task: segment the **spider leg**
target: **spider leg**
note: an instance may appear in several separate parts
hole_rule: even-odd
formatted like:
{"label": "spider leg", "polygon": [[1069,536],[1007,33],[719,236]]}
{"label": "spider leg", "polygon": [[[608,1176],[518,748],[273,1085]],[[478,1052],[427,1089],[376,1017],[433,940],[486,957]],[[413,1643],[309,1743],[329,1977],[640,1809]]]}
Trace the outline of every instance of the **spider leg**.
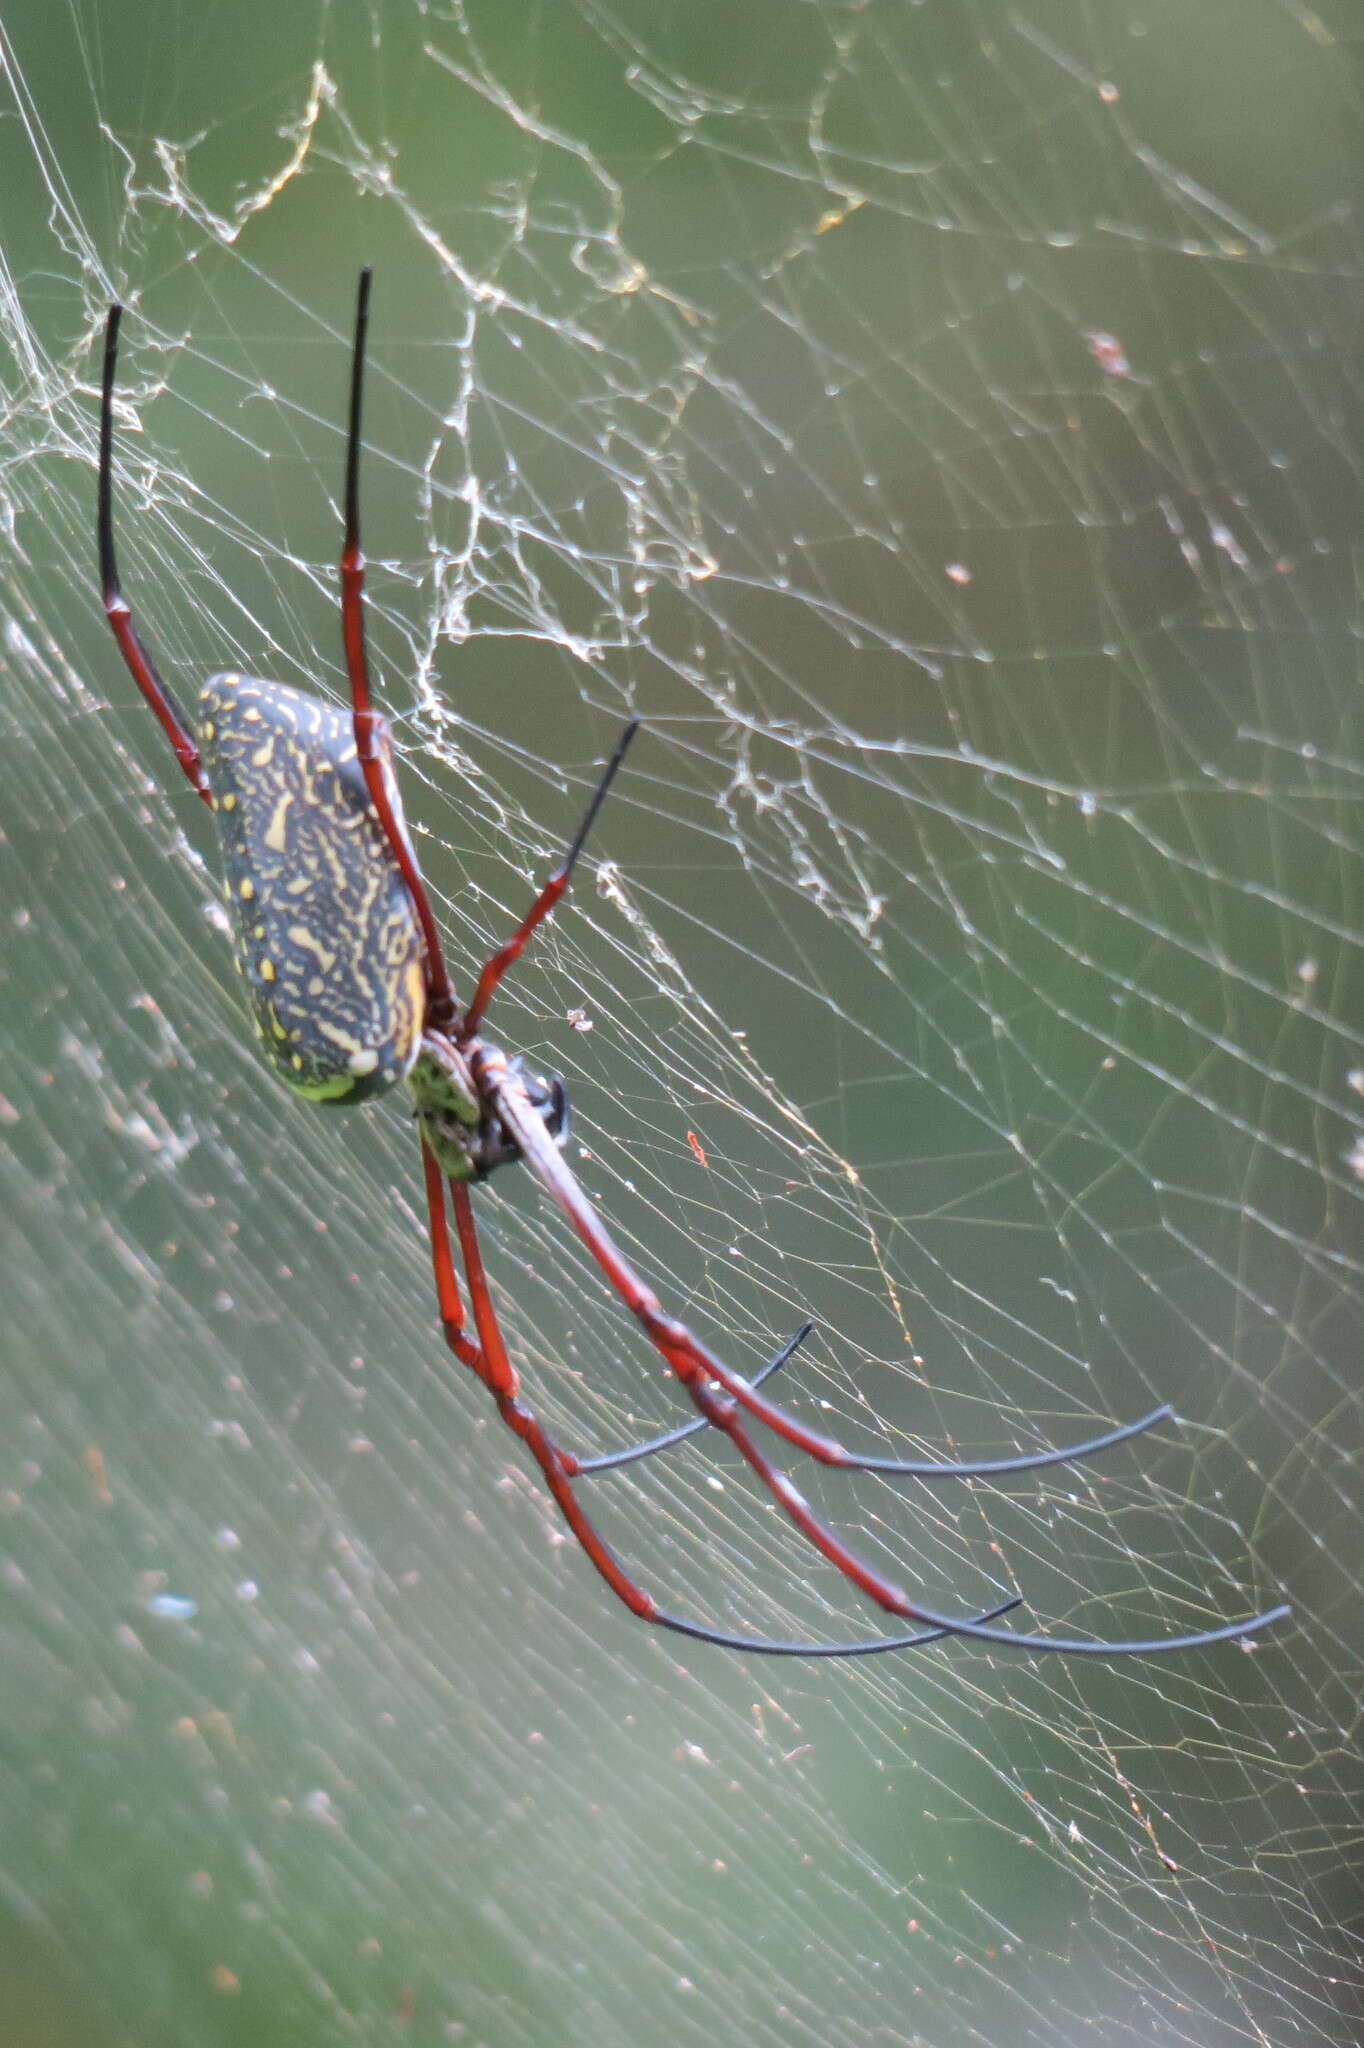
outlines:
{"label": "spider leg", "polygon": [[1287,1616],[1291,1610],[1286,1604],[1208,1631],[1149,1639],[1098,1640],[1021,1634],[988,1626],[988,1619],[954,1619],[908,1598],[904,1591],[865,1562],[854,1549],[817,1517],[787,1475],[766,1458],[739,1419],[735,1400],[714,1394],[704,1381],[688,1382],[688,1391],[707,1420],[727,1434],[741,1454],[801,1533],[851,1582],[889,1612],[975,1640],[1026,1651],[1099,1656],[1140,1655],[1199,1648],[1248,1635]]}
{"label": "spider leg", "polygon": [[452,1256],[444,1198],[444,1174],[423,1137],[421,1150],[434,1281],[443,1334],[448,1346],[461,1361],[489,1384],[483,1351],[468,1336],[465,1316]]}
{"label": "spider leg", "polygon": [[[902,1589],[874,1569],[816,1516],[789,1478],[761,1453],[737,1415],[741,1406],[774,1428],[776,1433],[828,1464],[848,1469],[914,1470],[901,1461],[861,1461],[836,1443],[802,1427],[723,1364],[678,1321],[664,1315],[657,1298],[626,1261],[539,1123],[519,1084],[494,1048],[481,1045],[473,1055],[474,1068],[544,1188],[554,1197],[588,1249],[684,1385],[704,1418],[726,1433],[770,1493],[805,1536],[846,1577],[885,1610],[924,1625],[1001,1646],[1078,1655],[1135,1655],[1197,1648],[1241,1637],[1283,1618],[1290,1610],[1284,1605],[1218,1628],[1174,1637],[1109,1641],[1018,1634],[969,1619],[950,1617],[909,1599]],[[961,1468],[930,1466],[925,1476],[960,1473]],[[713,1381],[724,1390],[720,1396],[711,1391]],[[471,1299],[478,1303],[470,1273]]]}
{"label": "spider leg", "polygon": [[[422,1158],[434,1281],[444,1338],[456,1356],[486,1381],[483,1350],[470,1339],[451,1254],[444,1198],[444,1174],[428,1146],[422,1141]],[[561,1449],[559,1454],[570,1478],[605,1472],[650,1457],[710,1428],[705,1415],[641,1444],[618,1451],[582,1459]],[[808,1319],[754,1377],[754,1384],[761,1383],[782,1367],[809,1335],[813,1325]]]}
{"label": "spider leg", "polygon": [[[617,1469],[675,1446],[711,1427],[708,1418],[702,1416],[644,1443],[611,1453],[584,1458],[571,1458],[565,1453],[566,1463],[571,1463],[574,1477],[589,1475]],[[813,1330],[813,1323],[807,1320],[775,1355],[754,1374],[749,1384],[757,1386],[762,1384],[785,1365]]]}
{"label": "spider leg", "polygon": [[581,1240],[681,1380],[690,1386],[696,1377],[713,1380],[744,1409],[797,1448],[829,1467],[932,1480],[1000,1476],[1075,1461],[1116,1445],[1174,1416],[1170,1404],[1162,1404],[1143,1417],[1075,1446],[997,1459],[954,1461],[897,1458],[854,1453],[840,1442],[810,1427],[759,1392],[757,1385],[724,1364],[679,1322],[665,1316],[657,1298],[630,1265],[593,1210],[570,1168],[544,1135],[543,1123],[524,1096],[524,1087],[497,1049],[483,1044],[476,1055],[476,1066],[496,1094],[497,1111],[511,1130],[523,1158],[575,1228]]}
{"label": "spider leg", "polygon": [[113,398],[119,332],[123,308],[117,302],[108,309],[103,360],[97,498],[97,529],[99,568],[103,606],[126,665],[162,727],[189,783],[202,800],[211,805],[213,800],[199,750],[171,691],[162,681],[135,628],[118,573],[113,536],[113,467],[112,448]]}
{"label": "spider leg", "polygon": [[459,1035],[463,1042],[476,1035],[490,1001],[505,973],[521,955],[537,928],[554,909],[569,885],[578,857],[632,741],[639,729],[640,719],[634,718],[626,725],[597,784],[581,822],[564,857],[541,890],[512,938],[499,947],[482,969],[474,996],[460,1024]]}
{"label": "spider leg", "polygon": [[[519,1380],[506,1350],[484,1269],[468,1183],[451,1180],[450,1187],[462,1257],[481,1346],[474,1368],[493,1394],[503,1423],[527,1446],[573,1535],[607,1585],[637,1619],[715,1646],[751,1653],[809,1658],[856,1657],[929,1644],[959,1631],[956,1624],[941,1622],[906,1635],[860,1643],[819,1644],[750,1637],[716,1630],[666,1611],[630,1577],[580,1505],[573,1490],[571,1465],[521,1396]],[[979,1616],[982,1625],[1014,1609],[1022,1602],[1014,1596]],[[442,1203],[439,1211],[445,1263],[451,1264]],[[714,1419],[702,1411],[707,1424]]]}
{"label": "spider leg", "polygon": [[[953,1632],[943,1629],[923,1630],[897,1636],[830,1644],[751,1637],[721,1631],[660,1611],[653,1618],[660,1626],[717,1647],[748,1653],[805,1658],[858,1658],[887,1652],[921,1647],[945,1640]],[[1016,1596],[981,1614],[977,1619],[988,1623],[1022,1605],[1021,1597]]]}
{"label": "spider leg", "polygon": [[387,727],[381,713],[373,708],[367,656],[364,614],[365,561],[361,546],[359,510],[359,470],[362,435],[362,397],[372,270],[367,266],[360,271],[357,293],[349,402],[344,494],[344,540],[340,567],[343,641],[350,688],[357,755],[375,812],[394,859],[402,872],[424,939],[428,1024],[444,1030],[453,1020],[456,1006],[445,965],[439,932],[413,848],[398,813],[388,753]]}

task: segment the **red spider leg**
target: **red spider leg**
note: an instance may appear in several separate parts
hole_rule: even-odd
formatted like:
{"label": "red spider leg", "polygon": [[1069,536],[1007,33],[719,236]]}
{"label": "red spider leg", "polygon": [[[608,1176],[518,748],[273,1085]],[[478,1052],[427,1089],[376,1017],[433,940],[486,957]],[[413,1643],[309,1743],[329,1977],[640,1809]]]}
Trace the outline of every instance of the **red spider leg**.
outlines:
{"label": "red spider leg", "polygon": [[[434,1281],[443,1333],[449,1347],[462,1362],[484,1378],[484,1355],[467,1334],[464,1311],[450,1248],[444,1197],[444,1175],[424,1139],[422,1156]],[[616,1452],[583,1458],[561,1451],[566,1469],[575,1477],[613,1470],[650,1457],[706,1430],[710,1425],[703,1415],[694,1421],[645,1442]],[[814,1325],[808,1320],[754,1377],[754,1384],[760,1383],[782,1367],[809,1335]]]}
{"label": "red spider leg", "polygon": [[[574,1476],[586,1476],[620,1468],[672,1447],[695,1436],[710,1427],[708,1418],[700,1417],[643,1443],[620,1451],[583,1458],[571,1458],[565,1453],[566,1462],[571,1462]],[[749,1383],[758,1387],[785,1365],[813,1331],[813,1321],[807,1320],[775,1355],[756,1372]]]}
{"label": "red spider leg", "polygon": [[364,622],[365,562],[360,543],[359,494],[363,378],[372,272],[367,266],[359,273],[351,377],[344,493],[344,541],[340,569],[342,592],[342,625],[357,754],[372,803],[392,853],[402,873],[420,925],[424,941],[428,1025],[448,1030],[457,1009],[445,966],[439,933],[413,848],[396,812],[387,757],[387,725],[372,705]]}
{"label": "red spider leg", "polygon": [[423,1137],[421,1149],[434,1280],[443,1333],[448,1346],[464,1364],[486,1379],[484,1354],[467,1334],[464,1311],[451,1251],[444,1197],[444,1174]]}
{"label": "red spider leg", "polygon": [[[1117,1445],[1175,1416],[1167,1402],[1132,1422],[1073,1446],[1004,1458],[966,1461],[920,1460],[854,1454],[837,1441],[808,1426],[756,1391],[756,1386],[714,1359],[686,1330],[665,1320],[656,1297],[639,1280],[594,1214],[576,1180],[549,1141],[518,1080],[518,1099],[535,1126],[521,1148],[547,1189],[560,1204],[596,1260],[684,1380],[688,1374],[670,1358],[664,1338],[669,1328],[681,1331],[688,1370],[708,1373],[743,1407],[798,1448],[830,1467],[925,1479],[995,1477],[1080,1460]],[[495,952],[481,972],[475,994],[458,1027],[459,1041],[471,1050],[488,1004],[506,970],[518,959],[535,930],[563,896],[586,839],[640,722],[637,718],[626,727],[602,775],[567,854],[535,900],[513,938]],[[478,1049],[479,1070],[500,1103],[507,1068],[504,1057],[493,1047]]]}
{"label": "red spider leg", "polygon": [[641,721],[635,717],[626,725],[601,776],[578,829],[565,856],[541,890],[515,934],[494,953],[482,969],[474,996],[460,1023],[458,1037],[465,1043],[477,1034],[490,1001],[506,971],[517,961],[537,928],[555,908],[569,885],[577,860],[626,753],[638,731]]}
{"label": "red spider leg", "polygon": [[861,1455],[805,1424],[757,1391],[757,1387],[723,1363],[679,1322],[665,1316],[658,1298],[633,1269],[593,1209],[572,1171],[549,1139],[518,1077],[512,1073],[499,1049],[480,1042],[471,1058],[480,1087],[486,1088],[532,1171],[572,1224],[587,1249],[685,1385],[712,1380],[760,1422],[819,1462],[838,1469],[930,1479],[985,1477],[1022,1472],[1076,1460],[1131,1438],[1174,1414],[1166,1403],[1139,1419],[1078,1446],[1007,1458],[954,1462]]}
{"label": "red spider leg", "polygon": [[[767,1421],[766,1409],[781,1419],[776,1433],[799,1445],[807,1432],[787,1427],[791,1420],[760,1396],[742,1378],[720,1363],[679,1321],[665,1316],[657,1299],[621,1254],[549,1138],[518,1080],[494,1048],[479,1045],[473,1056],[474,1071],[540,1182],[555,1199],[585,1245],[684,1385],[703,1416],[726,1434],[797,1527],[843,1575],[887,1611],[956,1634],[1009,1647],[1083,1655],[1136,1655],[1197,1648],[1240,1637],[1283,1618],[1290,1610],[1285,1605],[1216,1629],[1172,1637],[1111,1642],[1017,1634],[970,1620],[949,1617],[910,1600],[900,1587],[875,1570],[815,1515],[788,1477],[759,1451],[736,1414],[740,1404]],[[822,1462],[864,1469],[843,1447],[816,1436],[815,1442],[842,1455]],[[710,1382],[718,1381],[728,1399],[714,1395]],[[870,1469],[885,1471],[887,1461],[878,1461]],[[944,1467],[930,1467],[927,1476],[940,1475]]]}
{"label": "red spider leg", "polygon": [[[522,1399],[518,1377],[508,1355],[484,1270],[468,1183],[450,1181],[457,1230],[481,1349],[475,1369],[493,1394],[502,1420],[530,1451],[573,1535],[605,1582],[637,1619],[715,1646],[750,1653],[808,1658],[855,1657],[933,1643],[956,1631],[952,1625],[936,1624],[926,1631],[864,1643],[815,1644],[748,1637],[716,1630],[668,1613],[628,1575],[577,1500],[572,1488],[570,1463]],[[1022,1603],[1014,1596],[978,1617],[984,1623],[1012,1610]],[[445,1237],[443,1201],[439,1211],[440,1235]],[[444,1263],[450,1267],[447,1237]]]}
{"label": "red spider leg", "polygon": [[99,439],[97,510],[98,555],[103,607],[127,667],[161,725],[188,781],[202,800],[211,805],[213,799],[197,746],[169,688],[163,683],[132,622],[130,609],[123,595],[115,557],[112,508],[113,472],[112,444],[113,398],[119,332],[123,308],[117,303],[109,307],[105,333]]}
{"label": "red spider leg", "polygon": [[564,1458],[520,1396],[519,1380],[507,1352],[486,1277],[467,1183],[451,1181],[451,1196],[469,1293],[483,1357],[481,1376],[495,1398],[501,1419],[530,1451],[574,1536],[614,1593],[637,1618],[653,1622],[659,1613],[654,1599],[628,1577],[575,1498]]}

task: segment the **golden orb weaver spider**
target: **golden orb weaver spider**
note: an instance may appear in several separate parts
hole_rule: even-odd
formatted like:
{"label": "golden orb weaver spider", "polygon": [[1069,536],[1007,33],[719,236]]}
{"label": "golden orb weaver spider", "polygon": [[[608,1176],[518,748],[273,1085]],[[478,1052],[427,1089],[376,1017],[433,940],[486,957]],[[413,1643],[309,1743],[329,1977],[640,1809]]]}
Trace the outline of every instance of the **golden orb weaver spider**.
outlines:
{"label": "golden orb weaver spider", "polygon": [[[191,788],[215,812],[235,933],[235,959],[249,989],[262,1054],[277,1076],[308,1101],[359,1103],[405,1080],[413,1095],[420,1138],[436,1296],[445,1343],[491,1392],[502,1420],[527,1447],[573,1535],[610,1588],[637,1619],[725,1649],[801,1658],[858,1657],[959,1637],[1018,1650],[1107,1657],[1193,1649],[1245,1636],[1288,1615],[1286,1605],[1202,1632],[1148,1640],[1103,1641],[1025,1634],[991,1625],[1023,1603],[1015,1596],[969,1618],[944,1615],[912,1599],[824,1523],[754,1438],[753,1421],[828,1467],[931,1480],[1004,1476],[1089,1457],[1174,1417],[1169,1404],[1082,1444],[1034,1455],[956,1462],[857,1455],[772,1402],[760,1384],[788,1360],[813,1327],[807,1322],[751,1381],[734,1372],[673,1317],[618,1249],[561,1154],[569,1118],[562,1080],[528,1075],[481,1031],[496,987],[565,893],[583,846],[640,723],[632,719],[619,739],[566,853],[512,936],[484,964],[467,1007],[458,1006],[394,780],[387,725],[372,703],[366,647],[359,505],[362,394],[371,272],[359,276],[350,380],[341,577],[343,638],[351,701],[348,713],[296,688],[226,673],[204,685],[195,735],[138,637],[118,576],[113,537],[113,398],[121,306],[108,309],[103,362],[97,517],[102,604],[128,670],[163,728]],[[850,1643],[789,1642],[727,1633],[666,1611],[626,1571],[577,1500],[575,1481],[657,1453],[708,1427],[723,1432],[806,1540],[883,1611],[916,1623],[914,1633]],[[697,1419],[645,1443],[596,1457],[578,1457],[554,1443],[524,1399],[504,1341],[482,1260],[470,1188],[498,1165],[520,1158],[530,1168],[692,1399]],[[445,1205],[448,1186],[476,1334],[470,1337],[454,1263]]]}

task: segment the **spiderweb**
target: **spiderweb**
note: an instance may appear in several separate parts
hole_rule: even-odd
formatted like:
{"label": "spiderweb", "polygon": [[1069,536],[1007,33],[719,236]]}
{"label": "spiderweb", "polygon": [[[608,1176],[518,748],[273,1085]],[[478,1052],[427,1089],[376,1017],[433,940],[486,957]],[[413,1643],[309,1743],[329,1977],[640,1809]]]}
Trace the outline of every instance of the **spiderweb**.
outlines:
{"label": "spiderweb", "polygon": [[[1354,2040],[1360,2011],[1359,996],[1360,270],[1358,74],[1344,10],[794,5],[166,9],[4,10],[4,1050],[3,1673],[0,1870],[8,2040],[34,2042],[897,2043],[1313,2044]],[[496,1001],[495,1035],[568,1078],[575,1167],[633,1257],[730,1363],[755,1370],[808,1311],[820,1327],[778,1384],[799,1411],[867,1450],[999,1455],[1077,1439],[1170,1398],[1182,1420],[1086,1466],[934,1489],[798,1470],[813,1503],[927,1601],[962,1613],[1020,1590],[1031,1626],[1114,1636],[1186,1631],[1292,1597],[1295,1620],[1250,1648],[1107,1666],[951,1645],[855,1666],[767,1665],[657,1638],[614,1607],[435,1329],[412,1135],[398,1107],[333,1117],[293,1107],[255,1066],[230,969],[207,828],[116,658],[95,605],[92,522],[97,328],[111,294],[130,304],[118,431],[123,571],[145,632],[182,691],[229,665],[341,695],[334,569],[349,296],[361,261],[378,265],[365,489],[374,648],[420,850],[462,982],[529,901],[625,715],[648,725],[597,832],[575,899]],[[721,1627],[839,1639],[879,1623],[755,1493],[726,1449],[694,1444],[590,1487],[607,1534],[660,1599]],[[683,1403],[527,1178],[509,1170],[477,1198],[510,1341],[538,1405],[565,1442],[602,1451],[683,1418]]]}

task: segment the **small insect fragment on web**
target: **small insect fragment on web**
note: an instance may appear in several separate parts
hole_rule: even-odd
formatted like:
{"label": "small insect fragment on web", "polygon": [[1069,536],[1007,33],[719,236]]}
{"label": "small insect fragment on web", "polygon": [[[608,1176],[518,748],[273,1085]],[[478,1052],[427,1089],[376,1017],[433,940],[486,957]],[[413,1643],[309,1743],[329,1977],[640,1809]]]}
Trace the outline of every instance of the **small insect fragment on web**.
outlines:
{"label": "small insect fragment on web", "polygon": [[1093,360],[1104,374],[1111,378],[1126,378],[1131,376],[1131,366],[1120,341],[1110,333],[1097,330],[1085,331],[1083,337]]}
{"label": "small insect fragment on web", "polygon": [[699,1138],[693,1130],[687,1130],[686,1135],[686,1140],[698,1164],[704,1168],[708,1167],[708,1158]]}

